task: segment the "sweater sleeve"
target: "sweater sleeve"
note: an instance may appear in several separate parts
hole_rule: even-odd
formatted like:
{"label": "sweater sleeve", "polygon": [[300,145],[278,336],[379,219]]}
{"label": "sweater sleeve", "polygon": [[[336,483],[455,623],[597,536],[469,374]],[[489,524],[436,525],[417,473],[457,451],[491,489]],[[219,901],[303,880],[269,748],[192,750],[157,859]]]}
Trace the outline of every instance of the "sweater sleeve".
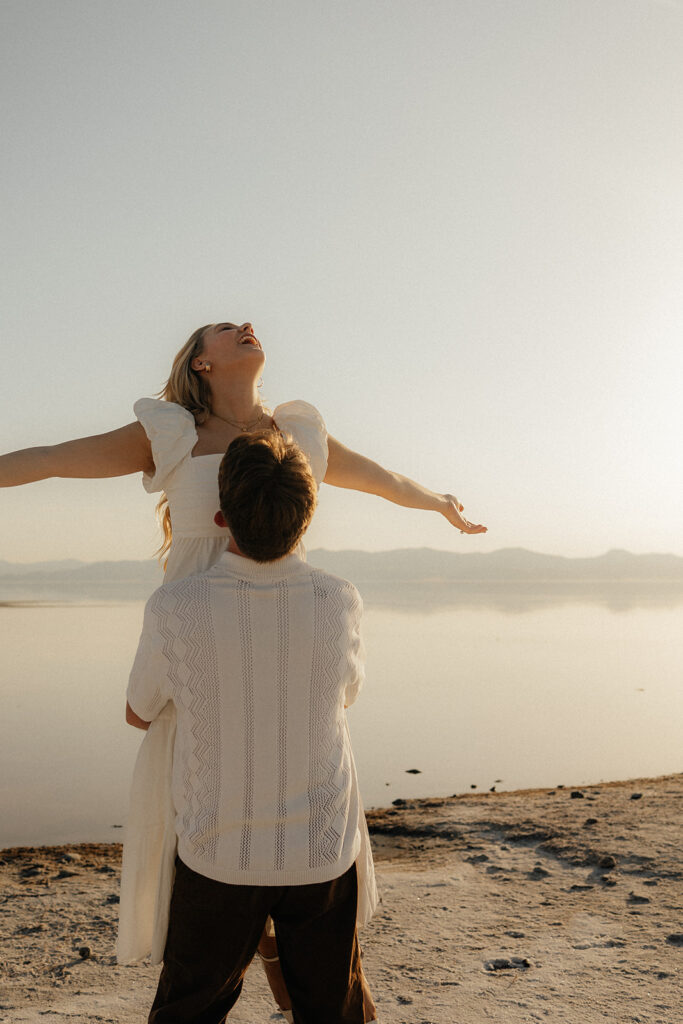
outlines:
{"label": "sweater sleeve", "polygon": [[171,697],[171,686],[169,678],[169,662],[165,652],[165,639],[160,629],[160,609],[164,596],[164,587],[157,590],[149,599],[145,608],[142,632],[130,676],[127,692],[128,703],[138,717],[148,722],[156,718]]}
{"label": "sweater sleeve", "polygon": [[350,610],[350,630],[348,652],[348,676],[344,696],[344,703],[347,708],[356,701],[365,680],[365,649],[361,630],[362,600],[354,586],[352,606]]}

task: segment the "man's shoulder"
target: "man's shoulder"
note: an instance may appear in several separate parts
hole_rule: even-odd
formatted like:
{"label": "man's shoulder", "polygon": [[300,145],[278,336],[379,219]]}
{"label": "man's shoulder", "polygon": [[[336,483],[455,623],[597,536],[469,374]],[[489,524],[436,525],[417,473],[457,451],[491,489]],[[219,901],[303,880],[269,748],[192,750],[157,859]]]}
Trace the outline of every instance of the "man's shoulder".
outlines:
{"label": "man's shoulder", "polygon": [[321,569],[311,567],[311,574],[315,587],[322,593],[331,597],[335,595],[350,606],[362,607],[362,599],[358,590],[352,582],[346,579]]}
{"label": "man's shoulder", "polygon": [[197,573],[175,580],[163,584],[154,591],[147,602],[147,607],[154,611],[169,610],[176,607],[178,603],[194,599],[201,599],[206,593],[210,576],[210,570]]}

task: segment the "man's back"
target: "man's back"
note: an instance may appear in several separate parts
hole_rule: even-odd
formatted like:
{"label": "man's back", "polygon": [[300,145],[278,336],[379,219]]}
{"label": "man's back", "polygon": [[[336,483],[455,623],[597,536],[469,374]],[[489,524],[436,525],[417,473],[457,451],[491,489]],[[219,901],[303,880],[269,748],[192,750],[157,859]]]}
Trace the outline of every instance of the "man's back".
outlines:
{"label": "man's back", "polygon": [[235,884],[296,886],[336,878],[351,866],[358,853],[358,792],[344,709],[355,700],[363,679],[359,632],[361,600],[352,584],[307,565],[294,555],[262,564],[228,553],[209,571],[158,589],[147,604],[142,642],[130,677],[129,704],[142,719],[153,719],[169,698],[177,707],[178,725],[174,759],[173,788],[180,857],[190,868],[208,877]]}

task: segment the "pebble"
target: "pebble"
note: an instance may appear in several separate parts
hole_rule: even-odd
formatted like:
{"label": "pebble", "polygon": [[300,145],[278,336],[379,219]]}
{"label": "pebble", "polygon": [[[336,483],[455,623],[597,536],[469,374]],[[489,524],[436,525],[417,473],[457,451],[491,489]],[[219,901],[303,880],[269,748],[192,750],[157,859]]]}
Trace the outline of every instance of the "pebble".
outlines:
{"label": "pebble", "polygon": [[606,855],[599,860],[598,865],[600,868],[609,870],[613,869],[617,866],[617,862],[615,857],[611,855]]}
{"label": "pebble", "polygon": [[118,894],[109,894],[106,898],[106,904],[119,904],[120,898]]}
{"label": "pebble", "polygon": [[628,897],[627,902],[633,904],[648,904],[652,901],[647,897],[641,896],[631,891]]}
{"label": "pebble", "polygon": [[56,880],[68,878],[75,877],[80,873],[66,869],[61,869],[56,876]]}
{"label": "pebble", "polygon": [[422,774],[421,770],[414,768],[406,770],[405,769],[405,773],[412,774]]}
{"label": "pebble", "polygon": [[532,871],[528,872],[528,877],[534,879],[539,879],[543,878],[548,877],[550,873],[545,869],[537,865]]}
{"label": "pebble", "polygon": [[35,877],[43,872],[45,868],[45,864],[32,864],[21,870],[20,875],[24,878]]}
{"label": "pebble", "polygon": [[509,930],[505,932],[505,936],[506,935],[513,938],[525,938],[525,933],[518,931],[513,930]]}
{"label": "pebble", "polygon": [[631,800],[638,800],[642,798],[642,793],[632,793],[630,797]]}
{"label": "pebble", "polygon": [[82,859],[81,855],[76,853],[66,852],[61,855],[59,859],[60,863],[69,863],[81,861]]}
{"label": "pebble", "polygon": [[79,947],[78,952],[80,957],[85,960],[91,958],[91,950],[89,946],[84,945],[84,946]]}
{"label": "pebble", "polygon": [[584,823],[584,827],[588,827],[597,824],[598,820],[599,819],[593,818],[587,818]]}
{"label": "pebble", "polygon": [[683,947],[683,933],[672,933],[666,937],[666,942],[671,945]]}
{"label": "pebble", "polygon": [[394,806],[401,807],[406,806],[407,802],[405,799],[401,798],[397,798],[392,801],[392,806]]}
{"label": "pebble", "polygon": [[570,799],[584,799],[585,795],[581,791],[577,790],[573,790],[570,794]]}
{"label": "pebble", "polygon": [[485,962],[485,969],[488,971],[515,969],[526,969],[530,967],[530,963],[527,958],[514,957],[510,958],[495,958]]}

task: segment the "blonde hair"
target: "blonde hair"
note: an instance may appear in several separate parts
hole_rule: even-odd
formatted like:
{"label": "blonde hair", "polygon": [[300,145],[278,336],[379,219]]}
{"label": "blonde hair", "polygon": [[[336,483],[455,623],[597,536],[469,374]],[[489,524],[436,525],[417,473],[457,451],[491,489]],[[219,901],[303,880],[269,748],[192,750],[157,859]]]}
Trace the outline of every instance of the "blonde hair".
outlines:
{"label": "blonde hair", "polygon": [[[159,393],[159,398],[181,405],[193,415],[197,425],[203,423],[211,413],[211,393],[204,374],[192,369],[192,359],[202,354],[204,334],[210,325],[205,325],[195,331],[174,358],[169,378],[164,387]],[[170,511],[166,494],[162,493],[156,511],[163,534],[162,544],[156,553],[161,561],[171,547],[172,529]]]}

